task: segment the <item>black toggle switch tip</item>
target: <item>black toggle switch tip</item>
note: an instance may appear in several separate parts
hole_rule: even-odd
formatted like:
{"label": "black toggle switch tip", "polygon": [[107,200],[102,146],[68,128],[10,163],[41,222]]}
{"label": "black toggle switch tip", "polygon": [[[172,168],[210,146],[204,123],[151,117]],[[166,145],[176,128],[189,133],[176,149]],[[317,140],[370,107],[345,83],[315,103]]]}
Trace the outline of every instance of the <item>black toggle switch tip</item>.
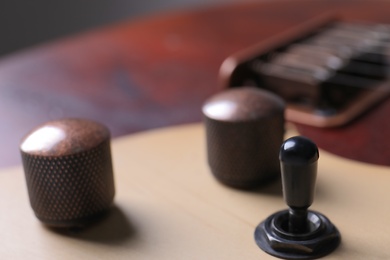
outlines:
{"label": "black toggle switch tip", "polygon": [[281,163],[288,164],[310,164],[317,161],[319,158],[319,153],[316,144],[309,139],[301,136],[296,136],[288,139],[282,144],[280,151],[279,158]]}

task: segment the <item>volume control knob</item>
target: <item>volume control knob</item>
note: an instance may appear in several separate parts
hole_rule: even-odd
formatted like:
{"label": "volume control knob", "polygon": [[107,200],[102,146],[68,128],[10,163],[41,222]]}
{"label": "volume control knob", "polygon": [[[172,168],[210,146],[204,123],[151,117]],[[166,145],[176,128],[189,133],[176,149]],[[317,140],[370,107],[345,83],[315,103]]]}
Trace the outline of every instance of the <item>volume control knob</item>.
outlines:
{"label": "volume control knob", "polygon": [[110,149],[110,133],[106,127],[93,121],[81,119],[64,119],[49,122],[38,127],[29,133],[22,141],[20,147],[30,202],[37,218],[47,225],[58,227],[86,226],[91,220],[96,218],[106,211],[112,203],[115,191]]}

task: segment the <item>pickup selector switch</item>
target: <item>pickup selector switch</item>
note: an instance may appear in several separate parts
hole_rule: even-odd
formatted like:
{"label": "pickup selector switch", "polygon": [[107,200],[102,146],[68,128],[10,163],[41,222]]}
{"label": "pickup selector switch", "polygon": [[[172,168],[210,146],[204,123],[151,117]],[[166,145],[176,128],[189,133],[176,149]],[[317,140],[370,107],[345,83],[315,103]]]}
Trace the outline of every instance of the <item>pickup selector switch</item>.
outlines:
{"label": "pickup selector switch", "polygon": [[317,163],[319,156],[317,146],[310,140],[304,137],[298,136],[287,140],[282,144],[279,156],[281,168],[283,191],[284,200],[290,209],[277,212],[269,217],[258,225],[254,234],[256,243],[261,249],[267,253],[280,258],[289,259],[312,259],[324,256],[335,250],[340,243],[341,237],[339,232],[329,219],[320,213],[314,211],[308,210],[313,201],[317,171]]}

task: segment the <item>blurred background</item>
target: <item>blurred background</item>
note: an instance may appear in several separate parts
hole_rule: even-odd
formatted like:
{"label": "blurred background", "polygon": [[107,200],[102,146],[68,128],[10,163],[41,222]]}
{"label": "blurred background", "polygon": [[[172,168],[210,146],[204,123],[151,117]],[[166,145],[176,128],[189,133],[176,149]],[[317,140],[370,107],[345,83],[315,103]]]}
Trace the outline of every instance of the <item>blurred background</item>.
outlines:
{"label": "blurred background", "polygon": [[[221,64],[229,55],[303,23],[323,13],[335,12],[344,19],[389,23],[390,1],[320,0],[315,1],[305,0],[162,0],[147,1],[103,0],[60,1],[38,0],[5,0],[0,2],[0,135],[2,142],[0,153],[0,167],[20,164],[19,145],[21,138],[30,130],[47,121],[64,117],[77,117],[86,118],[103,123],[109,127],[113,137],[129,134],[155,128],[202,121],[201,106],[208,97],[222,89],[218,76]],[[321,147],[352,159],[365,146],[365,156],[376,160],[379,156],[388,162],[390,148],[382,144],[386,131],[373,131],[365,126],[373,126],[375,119],[383,130],[383,118],[387,118],[390,110],[390,103],[380,111],[382,116],[368,117],[338,131],[326,131],[300,126],[301,133],[312,138]],[[362,137],[369,133],[385,133],[377,136],[377,142],[372,142],[372,138],[364,139],[368,142],[362,146]],[[350,144],[351,136],[356,140],[356,147]],[[336,137],[346,142],[335,142]]]}
{"label": "blurred background", "polygon": [[[103,123],[109,127],[113,137],[153,128],[200,120],[200,105],[216,86],[217,72],[221,62],[232,51],[221,52],[220,41],[216,35],[222,27],[230,31],[234,25],[223,23],[219,27],[218,18],[214,29],[208,27],[215,20],[213,14],[211,21],[201,19],[191,22],[185,19],[177,18],[178,24],[167,26],[174,31],[181,27],[183,22],[191,31],[185,29],[181,35],[185,48],[173,49],[166,44],[178,47],[175,34],[170,39],[161,28],[167,28],[163,21],[169,17],[183,17],[180,15],[208,11],[210,7],[229,5],[244,0],[155,0],[151,1],[137,0],[80,0],[57,1],[47,0],[5,0],[0,3],[0,134],[3,138],[0,154],[0,167],[20,164],[19,145],[21,139],[27,132],[46,121],[67,117],[77,117],[86,118]],[[134,27],[130,30],[125,30],[113,38],[105,34],[86,33],[90,31],[104,32],[104,27],[122,23]],[[143,26],[147,21],[155,21],[155,26]],[[217,60],[209,60],[211,54],[217,55]],[[210,41],[216,41],[216,45],[208,48]],[[134,30],[137,24],[141,31]],[[200,39],[194,43],[193,38]],[[232,48],[230,43],[226,48]],[[153,49],[158,51],[152,54]]]}
{"label": "blurred background", "polygon": [[125,20],[136,19],[140,17],[152,15],[160,12],[175,11],[198,8],[202,8],[225,3],[237,2],[241,0],[155,0],[151,1],[137,0],[69,0],[65,1],[37,0],[32,1],[26,0],[5,0],[0,2],[0,56],[2,56],[37,44],[55,39],[63,36],[77,33],[97,27]]}

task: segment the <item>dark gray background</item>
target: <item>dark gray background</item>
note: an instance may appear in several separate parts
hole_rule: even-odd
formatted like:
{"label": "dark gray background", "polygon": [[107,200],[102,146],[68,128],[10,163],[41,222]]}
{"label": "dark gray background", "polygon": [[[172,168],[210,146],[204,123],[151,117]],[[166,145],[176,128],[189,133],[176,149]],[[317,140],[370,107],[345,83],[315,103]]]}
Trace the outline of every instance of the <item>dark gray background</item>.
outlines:
{"label": "dark gray background", "polygon": [[158,12],[162,12],[193,9],[232,2],[241,0],[132,0],[56,0],[2,0],[0,3],[0,56],[20,50],[24,48],[55,39],[62,36],[77,33],[100,26],[116,22],[123,20],[134,19],[141,16],[152,15]]}

